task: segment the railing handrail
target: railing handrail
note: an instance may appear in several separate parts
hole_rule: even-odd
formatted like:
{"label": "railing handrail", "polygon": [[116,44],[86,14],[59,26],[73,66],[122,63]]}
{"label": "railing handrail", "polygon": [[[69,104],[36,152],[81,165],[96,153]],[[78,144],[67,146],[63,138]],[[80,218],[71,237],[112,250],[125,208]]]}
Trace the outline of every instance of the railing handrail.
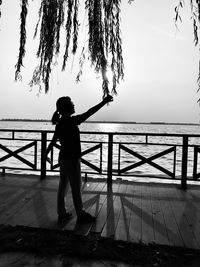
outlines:
{"label": "railing handrail", "polygon": [[[147,132],[124,132],[102,131],[80,131],[80,134],[89,134],[106,135],[110,135],[108,134],[117,135],[132,135],[139,136],[137,135],[143,136],[147,136],[145,135],[152,136],[164,136],[179,137],[183,137],[185,136],[193,138],[199,138],[200,136],[200,134],[181,133],[165,133]],[[39,130],[21,129],[0,129],[0,132],[25,132],[40,133],[44,132],[49,133],[54,133],[54,130]]]}

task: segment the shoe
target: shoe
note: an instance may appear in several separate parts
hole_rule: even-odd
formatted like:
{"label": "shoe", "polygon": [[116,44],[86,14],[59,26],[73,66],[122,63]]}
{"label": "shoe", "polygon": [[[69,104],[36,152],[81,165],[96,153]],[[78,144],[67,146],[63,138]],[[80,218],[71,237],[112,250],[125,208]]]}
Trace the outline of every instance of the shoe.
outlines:
{"label": "shoe", "polygon": [[69,213],[66,212],[65,214],[61,215],[58,216],[58,223],[62,223],[66,221],[67,220],[68,220],[73,216],[71,215],[73,214]]}
{"label": "shoe", "polygon": [[77,221],[81,223],[94,222],[96,221],[96,217],[95,217],[88,213],[84,211],[85,212],[83,212],[78,216]]}

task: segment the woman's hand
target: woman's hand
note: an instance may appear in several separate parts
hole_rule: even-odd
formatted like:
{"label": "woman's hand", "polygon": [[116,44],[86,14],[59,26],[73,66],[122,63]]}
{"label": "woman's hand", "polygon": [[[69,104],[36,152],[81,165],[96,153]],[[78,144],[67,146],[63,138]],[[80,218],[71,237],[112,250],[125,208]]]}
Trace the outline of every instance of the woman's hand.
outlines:
{"label": "woman's hand", "polygon": [[108,103],[113,101],[113,97],[110,95],[108,95],[102,100],[106,103]]}

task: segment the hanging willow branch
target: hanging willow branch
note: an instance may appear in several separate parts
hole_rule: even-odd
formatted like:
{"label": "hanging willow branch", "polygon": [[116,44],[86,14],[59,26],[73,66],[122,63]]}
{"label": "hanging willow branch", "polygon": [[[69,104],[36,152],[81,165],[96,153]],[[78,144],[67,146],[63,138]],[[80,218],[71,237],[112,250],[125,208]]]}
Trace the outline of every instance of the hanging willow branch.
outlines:
{"label": "hanging willow branch", "polygon": [[[90,59],[92,64],[94,67],[96,72],[101,72],[103,81],[102,88],[105,95],[109,94],[107,72],[109,66],[112,72],[113,76],[113,83],[112,92],[116,94],[116,84],[119,83],[119,79],[124,77],[123,69],[124,65],[123,66],[122,50],[121,46],[120,29],[120,5],[121,1],[119,0],[107,1],[109,0],[100,1],[102,0],[86,0],[86,9],[88,10],[89,36],[89,43],[88,43]],[[111,62],[110,66],[108,60],[109,54],[111,54]]]}
{"label": "hanging willow branch", "polygon": [[[101,73],[103,82],[102,85],[104,96],[109,94],[107,72],[109,66],[113,74],[113,85],[112,92],[116,94],[116,86],[120,79],[124,77],[123,68],[123,63],[121,43],[120,32],[120,0],[85,0],[85,8],[88,13],[88,51],[91,64],[97,73]],[[41,86],[41,82],[45,84],[45,92],[48,92],[49,88],[49,78],[53,62],[53,56],[59,53],[59,49],[60,29],[64,22],[64,16],[65,12],[67,15],[65,27],[66,37],[65,50],[63,60],[62,70],[64,70],[69,56],[70,41],[72,41],[72,53],[75,54],[77,50],[78,42],[78,37],[79,23],[78,18],[79,0],[53,0],[55,1],[42,0],[39,12],[39,20],[36,27],[35,35],[37,35],[39,24],[41,24],[40,33],[40,43],[37,55],[40,59],[40,65],[35,69],[30,86],[37,85]],[[83,48],[80,60],[80,70],[77,76],[77,81],[79,80],[82,73],[83,64],[85,59],[85,51]],[[109,65],[109,55],[111,58],[111,62]]]}
{"label": "hanging willow branch", "polygon": [[21,21],[20,32],[20,43],[19,52],[18,61],[16,65],[15,66],[16,70],[15,75],[15,80],[21,79],[21,75],[20,74],[21,68],[23,65],[23,59],[25,55],[25,51],[26,37],[26,20],[28,9],[27,10],[28,4],[28,0],[21,0],[21,12],[20,17]]}
{"label": "hanging willow branch", "polygon": [[[198,32],[200,23],[200,0],[196,0],[196,5],[194,4],[194,0],[190,0],[191,4],[191,10],[192,16],[193,26],[194,42],[196,47],[199,42]],[[199,70],[197,82],[198,84],[198,92],[200,89],[200,59],[199,62]],[[198,99],[198,102],[200,102],[200,99]]]}
{"label": "hanging willow branch", "polygon": [[[79,61],[80,69],[76,78],[78,82],[83,71],[84,59],[89,58],[92,66],[96,72],[101,74],[103,80],[102,85],[104,96],[109,93],[109,83],[107,75],[108,71],[112,71],[112,92],[116,94],[116,86],[124,76],[124,67],[122,53],[122,44],[120,28],[120,12],[121,0],[85,0],[85,2],[78,0],[40,0],[41,4],[39,10],[39,18],[35,30],[35,38],[39,32],[39,46],[37,52],[37,56],[39,60],[39,65],[35,68],[30,85],[37,85],[41,88],[44,83],[46,93],[49,89],[49,80],[53,65],[60,51],[60,31],[62,26],[65,31],[65,47],[62,65],[62,70],[65,69],[70,53],[75,54],[78,46],[79,22],[78,18],[79,12],[79,4],[85,4],[85,9],[87,13],[88,38],[87,45],[84,45]],[[16,65],[15,80],[20,79],[20,72],[23,65],[23,59],[25,55],[26,33],[26,21],[28,6],[28,0],[21,0],[21,10],[20,17],[21,21],[20,30],[20,44],[18,61]],[[200,0],[189,0],[191,8],[194,38],[194,43],[197,47],[199,43],[200,9]],[[184,0],[177,0],[178,2],[175,8],[175,25],[181,20],[180,11],[184,5]],[[198,83],[200,90],[200,72],[199,70]],[[127,0],[130,4],[135,0]],[[3,1],[0,0],[0,7]]]}
{"label": "hanging willow branch", "polygon": [[73,10],[74,12],[73,8],[75,1],[73,0],[68,0],[68,6],[67,21],[65,26],[66,34],[66,38],[65,53],[63,59],[63,63],[62,70],[64,70],[66,66],[66,62],[69,56],[69,51],[68,53],[70,43],[72,27],[72,22]]}
{"label": "hanging willow branch", "polygon": [[[191,18],[193,26],[193,29],[194,43],[196,47],[199,43],[199,35],[200,19],[200,0],[190,0],[191,12]],[[182,21],[181,18],[180,14],[180,10],[184,7],[184,0],[179,0],[179,1],[176,7],[175,8],[175,20],[176,26],[178,21]],[[198,92],[200,89],[200,60],[199,63],[199,71],[197,80],[198,86]],[[197,101],[200,102],[200,99]]]}
{"label": "hanging willow branch", "polygon": [[[2,0],[0,0],[0,7],[2,4]],[[0,18],[1,16],[1,8],[0,10]]]}
{"label": "hanging willow branch", "polygon": [[105,48],[104,37],[104,30],[102,18],[103,17],[101,0],[89,0],[87,1],[86,2],[86,9],[88,9],[89,34],[89,38],[88,45],[91,62],[94,67],[96,72],[100,72],[101,70],[103,81],[103,86],[102,84],[104,94],[108,93],[108,80],[106,76],[107,68],[107,59],[105,53],[104,46]]}
{"label": "hanging willow branch", "polygon": [[[198,26],[200,23],[200,0],[190,0],[191,12],[191,19],[193,24],[193,28],[194,42],[195,46],[197,45],[199,40],[198,39],[198,32],[199,28]],[[180,21],[182,22],[181,15],[180,16],[180,11],[184,6],[184,0],[179,0],[179,1],[175,8],[175,23],[177,26],[177,22]]]}
{"label": "hanging willow branch", "polygon": [[39,12],[39,21],[36,28],[35,35],[37,34],[37,28],[41,20],[40,35],[40,40],[39,47],[37,52],[37,56],[40,60],[40,65],[34,70],[33,77],[30,83],[30,86],[37,85],[41,86],[41,81],[45,86],[45,92],[48,92],[49,88],[49,81],[50,75],[52,68],[54,54],[58,54],[60,46],[60,28],[64,21],[64,4],[65,0],[52,1],[50,0],[42,0],[41,5]]}

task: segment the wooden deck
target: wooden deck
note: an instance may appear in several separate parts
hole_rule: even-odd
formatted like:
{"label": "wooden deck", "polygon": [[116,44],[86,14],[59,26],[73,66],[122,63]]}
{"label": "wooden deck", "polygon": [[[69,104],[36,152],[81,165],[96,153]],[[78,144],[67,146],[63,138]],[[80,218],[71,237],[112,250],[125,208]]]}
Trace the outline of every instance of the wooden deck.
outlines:
{"label": "wooden deck", "polygon": [[20,175],[16,176],[7,175],[0,178],[0,224],[21,225],[44,228],[72,230],[81,235],[86,235],[88,232],[101,234],[101,236],[134,242],[153,243],[187,247],[200,249],[200,185],[188,185],[188,191],[183,191],[174,184],[143,183],[123,181],[117,181],[113,182],[112,186],[108,186],[105,181],[95,181],[95,179],[89,181],[83,185],[83,201],[86,210],[92,214],[97,216],[97,221],[93,224],[89,224],[83,225],[77,224],[70,191],[67,197],[67,206],[73,213],[72,219],[64,225],[57,225],[56,202],[56,195],[58,183],[58,179],[53,178],[40,181],[38,177],[24,177]]}

